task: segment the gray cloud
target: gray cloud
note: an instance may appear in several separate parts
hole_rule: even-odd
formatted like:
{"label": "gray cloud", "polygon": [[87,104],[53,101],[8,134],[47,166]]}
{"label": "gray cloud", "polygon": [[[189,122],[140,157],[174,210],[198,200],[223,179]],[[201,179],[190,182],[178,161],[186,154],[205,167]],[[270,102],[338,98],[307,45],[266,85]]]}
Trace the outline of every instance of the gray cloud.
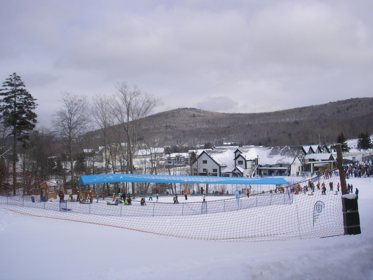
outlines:
{"label": "gray cloud", "polygon": [[86,1],[0,1],[0,34],[3,39],[0,49],[0,81],[15,71],[23,78],[29,91],[38,99],[40,120],[46,127],[50,125],[48,117],[58,108],[59,93],[67,91],[88,96],[87,101],[97,93],[111,94],[115,92],[114,84],[119,81],[125,81],[164,100],[164,106],[157,111],[181,107],[198,107],[204,109],[231,112],[263,112],[310,105],[354,97],[372,97],[373,53],[373,20],[370,13],[373,7],[370,1],[282,1],[267,0],[259,1],[162,1]]}

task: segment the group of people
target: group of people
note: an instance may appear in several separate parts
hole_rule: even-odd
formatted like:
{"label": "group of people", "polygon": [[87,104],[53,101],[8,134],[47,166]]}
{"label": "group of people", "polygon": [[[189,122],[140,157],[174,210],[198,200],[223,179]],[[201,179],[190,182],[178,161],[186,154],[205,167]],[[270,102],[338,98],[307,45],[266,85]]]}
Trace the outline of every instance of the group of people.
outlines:
{"label": "group of people", "polygon": [[[291,188],[291,192],[295,192],[295,194],[300,194],[298,193],[303,192],[305,195],[309,190],[313,193],[314,193],[317,186],[317,190],[321,190],[322,194],[322,195],[326,195],[327,188],[325,182],[320,183],[320,181],[317,182],[316,186],[315,188],[315,184],[309,180],[307,185],[306,185],[303,187],[298,183],[296,187],[295,188]],[[331,180],[329,183],[329,190],[332,192],[334,192],[334,184]],[[338,193],[340,190],[340,184],[338,181],[336,188],[337,188],[335,194],[339,194]],[[349,192],[352,192],[352,188],[351,188],[350,184],[348,184],[348,188]]]}
{"label": "group of people", "polygon": [[[129,191],[127,195],[124,193],[119,192],[117,196],[116,193],[113,193],[112,196],[112,201],[107,201],[107,205],[117,205],[121,203],[122,203],[125,205],[132,205],[131,193]],[[97,197],[97,201],[98,203],[98,199]]]}
{"label": "group of people", "polygon": [[363,164],[357,163],[355,163],[348,166],[347,167],[345,170],[346,175],[348,178],[351,177],[359,178],[364,177],[370,177],[373,171],[373,166],[372,161],[368,161],[367,163],[361,163]]}
{"label": "group of people", "polygon": [[[152,189],[149,194],[149,202],[150,200],[153,201],[153,198]],[[158,203],[159,191],[159,187],[156,191],[156,200]],[[145,201],[145,198],[144,199]]]}

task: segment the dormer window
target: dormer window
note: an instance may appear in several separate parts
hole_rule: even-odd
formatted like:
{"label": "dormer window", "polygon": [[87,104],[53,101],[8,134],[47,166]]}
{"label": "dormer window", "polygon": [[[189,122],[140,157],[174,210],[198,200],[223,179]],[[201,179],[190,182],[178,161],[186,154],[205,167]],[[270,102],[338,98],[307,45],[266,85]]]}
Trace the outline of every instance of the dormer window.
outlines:
{"label": "dormer window", "polygon": [[243,161],[242,160],[238,160],[238,165],[243,165]]}

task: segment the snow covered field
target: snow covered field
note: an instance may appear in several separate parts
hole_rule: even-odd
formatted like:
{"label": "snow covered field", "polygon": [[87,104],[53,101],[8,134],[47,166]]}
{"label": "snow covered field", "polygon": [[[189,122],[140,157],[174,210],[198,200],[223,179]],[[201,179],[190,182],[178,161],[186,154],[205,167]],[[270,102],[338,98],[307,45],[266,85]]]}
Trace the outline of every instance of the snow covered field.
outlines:
{"label": "snow covered field", "polygon": [[[362,234],[354,236],[342,236],[318,239],[296,239],[285,241],[245,242],[232,242],[202,241],[161,236],[134,231],[96,225],[14,214],[0,208],[0,279],[229,279],[373,279],[373,181],[368,178],[357,179],[353,178],[346,181],[360,189],[359,205]],[[178,200],[184,200],[181,195]]]}

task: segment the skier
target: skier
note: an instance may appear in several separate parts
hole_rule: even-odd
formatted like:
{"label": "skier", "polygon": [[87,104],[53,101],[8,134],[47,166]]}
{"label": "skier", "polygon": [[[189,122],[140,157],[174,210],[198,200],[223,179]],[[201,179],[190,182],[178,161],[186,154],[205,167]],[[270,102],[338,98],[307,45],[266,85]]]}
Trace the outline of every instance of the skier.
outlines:
{"label": "skier", "polygon": [[152,191],[150,191],[149,197],[149,201],[152,200]]}
{"label": "skier", "polygon": [[80,193],[81,192],[77,191],[78,195],[77,193],[77,202],[81,201],[80,200]]}
{"label": "skier", "polygon": [[235,191],[235,195],[237,202],[238,206],[239,204],[240,194],[238,190]]}
{"label": "skier", "polygon": [[322,189],[322,195],[326,195],[326,189],[325,184],[323,184]]}
{"label": "skier", "polygon": [[158,197],[159,195],[157,191],[156,196],[156,200],[158,203]]}
{"label": "skier", "polygon": [[173,199],[174,203],[180,203],[178,201],[178,197],[176,193]]}
{"label": "skier", "polygon": [[35,198],[33,194],[31,197],[32,204],[33,203],[35,203]]}
{"label": "skier", "polygon": [[64,200],[64,195],[62,191],[61,191],[59,195],[60,201],[61,202],[65,201]]}
{"label": "skier", "polygon": [[203,202],[206,202],[205,198],[206,198],[204,194],[203,195]]}
{"label": "skier", "polygon": [[141,201],[141,206],[142,206],[146,205],[145,200],[145,198],[142,198]]}
{"label": "skier", "polygon": [[97,202],[95,203],[98,203],[99,197],[98,193],[96,196]]}
{"label": "skier", "polygon": [[247,197],[249,198],[250,193],[250,189],[248,187],[247,192]]}
{"label": "skier", "polygon": [[186,201],[187,199],[188,192],[187,189],[184,189],[184,193],[185,199]]}

